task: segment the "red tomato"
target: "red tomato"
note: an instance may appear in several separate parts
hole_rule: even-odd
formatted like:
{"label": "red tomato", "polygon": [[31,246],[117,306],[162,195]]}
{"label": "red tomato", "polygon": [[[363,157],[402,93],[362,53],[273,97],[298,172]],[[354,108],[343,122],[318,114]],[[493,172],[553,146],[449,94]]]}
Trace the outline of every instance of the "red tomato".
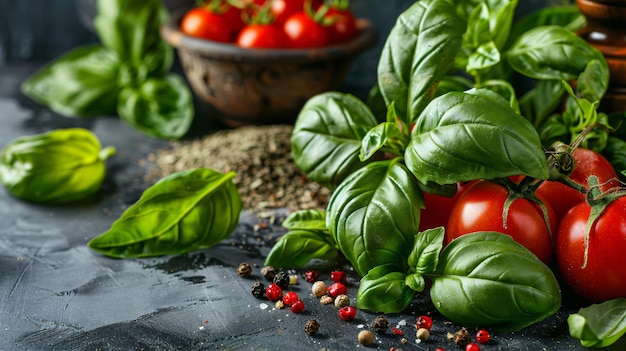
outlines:
{"label": "red tomato", "polygon": [[464,234],[480,231],[494,231],[510,235],[516,241],[524,246],[536,255],[543,263],[549,263],[553,255],[553,247],[551,233],[556,233],[557,227],[556,217],[550,205],[544,201],[548,212],[549,223],[551,231],[545,221],[541,208],[537,205],[524,198],[517,199],[509,206],[506,229],[504,227],[502,215],[505,201],[508,195],[507,189],[500,184],[490,181],[479,181],[469,186],[461,195],[453,206],[446,229],[446,243]]}
{"label": "red tomato", "polygon": [[180,25],[181,31],[187,35],[209,40],[221,42],[228,42],[232,40],[232,29],[226,20],[220,15],[208,11],[202,8],[193,8],[185,14]]}
{"label": "red tomato", "polygon": [[464,184],[460,183],[457,186],[457,191],[453,197],[447,197],[424,192],[424,202],[425,208],[422,209],[420,213],[420,218],[419,231],[421,231],[447,225],[452,208],[454,204],[464,189],[465,189],[471,184],[469,183]]}
{"label": "red tomato", "polygon": [[285,22],[283,26],[284,31],[289,39],[291,49],[292,48],[307,48],[322,47],[328,45],[328,33],[325,27],[311,18],[306,12],[297,12],[289,17]]}
{"label": "red tomato", "polygon": [[[271,12],[275,19],[275,23],[278,25],[283,25],[288,18],[295,13],[304,11],[305,7],[306,0],[273,0],[271,6]],[[319,0],[313,0],[311,6],[314,11],[322,4]]]}
{"label": "red tomato", "polygon": [[231,27],[233,31],[233,37],[235,37],[237,33],[246,25],[242,16],[242,9],[233,6],[227,5],[229,6],[226,11],[222,15],[223,17]]}
{"label": "red tomato", "polygon": [[[587,178],[591,175],[597,175],[600,184],[607,183],[600,188],[604,191],[614,187],[619,186],[618,175],[608,160],[598,153],[589,149],[577,148],[572,153],[575,163],[574,171],[569,176],[573,181],[586,187],[587,185]],[[579,203],[585,201],[585,195],[570,187],[559,182],[550,181],[546,181],[537,188],[536,194],[542,196],[550,203],[559,219],[563,217],[567,211]]]}
{"label": "red tomato", "polygon": [[245,48],[284,48],[286,45],[287,39],[284,33],[277,27],[270,25],[258,25],[252,24],[244,27],[240,32],[236,40],[236,44]]}
{"label": "red tomato", "polygon": [[619,297],[626,297],[626,270],[624,266],[624,254],[626,250],[626,227],[623,223],[626,216],[626,197],[621,197],[609,204],[591,228],[588,237],[587,264],[583,269],[585,245],[585,231],[591,207],[585,202],[578,204],[563,217],[556,238],[556,259],[561,275],[571,288],[582,297],[595,302],[600,302]]}
{"label": "red tomato", "polygon": [[331,20],[331,25],[327,27],[329,34],[329,43],[334,44],[341,43],[349,41],[357,36],[358,30],[356,22],[356,18],[352,12],[349,9],[343,10],[330,7],[325,17]]}

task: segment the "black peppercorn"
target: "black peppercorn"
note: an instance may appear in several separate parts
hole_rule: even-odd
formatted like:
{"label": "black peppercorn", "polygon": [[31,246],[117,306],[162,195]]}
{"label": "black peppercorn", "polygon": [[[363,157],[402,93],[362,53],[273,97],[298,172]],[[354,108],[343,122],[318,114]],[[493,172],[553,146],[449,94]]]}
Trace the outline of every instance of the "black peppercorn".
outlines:
{"label": "black peppercorn", "polygon": [[262,276],[263,275],[267,280],[268,281],[273,281],[274,278],[276,274],[276,269],[272,266],[266,266],[261,269]]}
{"label": "black peppercorn", "polygon": [[265,285],[262,283],[258,281],[252,285],[251,291],[253,296],[257,298],[263,298],[265,295]]}
{"label": "black peppercorn", "polygon": [[306,321],[306,323],[304,329],[305,333],[309,334],[310,335],[316,334],[318,332],[320,325],[317,320],[313,319]]}
{"label": "black peppercorn", "polygon": [[376,317],[372,323],[371,328],[372,326],[372,330],[379,334],[381,334],[385,333],[388,328],[389,322],[386,318],[386,317],[381,315],[381,316]]}
{"label": "black peppercorn", "polygon": [[273,279],[273,283],[277,285],[283,289],[284,290],[288,288],[289,286],[290,278],[288,273],[282,270],[278,271],[280,272],[277,272]]}
{"label": "black peppercorn", "polygon": [[461,347],[465,348],[465,346],[471,342],[471,336],[468,330],[464,327],[461,328],[461,329],[457,331],[454,335],[450,334],[448,336],[449,340],[450,339],[456,344]]}
{"label": "black peppercorn", "polygon": [[238,275],[245,278],[250,277],[251,273],[252,273],[252,269],[249,263],[248,262],[244,262],[240,264],[237,270]]}

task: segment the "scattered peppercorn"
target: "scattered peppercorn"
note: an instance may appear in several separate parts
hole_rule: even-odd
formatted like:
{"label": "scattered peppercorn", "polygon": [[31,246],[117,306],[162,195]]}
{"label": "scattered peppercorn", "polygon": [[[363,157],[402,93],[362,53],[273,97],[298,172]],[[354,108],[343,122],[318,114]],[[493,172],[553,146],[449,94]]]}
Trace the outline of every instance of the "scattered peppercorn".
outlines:
{"label": "scattered peppercorn", "polygon": [[334,301],[335,307],[340,308],[350,305],[350,299],[347,295],[343,294],[341,294],[337,296]]}
{"label": "scattered peppercorn", "polygon": [[278,309],[283,309],[285,306],[286,305],[283,300],[277,300],[275,303],[275,308]]}
{"label": "scattered peppercorn", "polygon": [[320,297],[324,296],[327,292],[327,286],[325,282],[321,281],[316,281],[312,286],[312,292],[316,297]]}
{"label": "scattered peppercorn", "polygon": [[365,346],[369,346],[373,343],[375,338],[373,333],[371,331],[367,330],[362,330],[358,335],[358,342],[363,345]]}
{"label": "scattered peppercorn", "polygon": [[404,335],[404,332],[400,329],[396,327],[392,327],[391,329],[394,335]]}
{"label": "scattered peppercorn", "polygon": [[295,292],[291,291],[284,294],[283,299],[284,304],[288,306],[290,306],[294,304],[295,302],[299,300],[299,298],[297,294]]}
{"label": "scattered peppercorn", "polygon": [[416,329],[424,328],[425,329],[430,330],[432,326],[432,322],[433,324],[431,317],[423,315],[419,316],[418,315],[416,322]]}
{"label": "scattered peppercorn", "polygon": [[343,320],[349,321],[355,319],[357,310],[352,306],[345,306],[339,310],[339,317]]}
{"label": "scattered peppercorn", "polygon": [[290,310],[294,313],[300,313],[304,310],[305,306],[302,300],[297,300],[296,302],[291,305]]}
{"label": "scattered peppercorn", "polygon": [[416,338],[419,340],[423,341],[427,341],[430,337],[430,333],[428,329],[424,328],[419,328],[421,329],[417,329],[416,334]]}
{"label": "scattered peppercorn", "polygon": [[280,288],[284,290],[288,288],[290,279],[288,273],[282,270],[281,270],[280,271],[276,273],[273,279],[273,283],[279,286]]}
{"label": "scattered peppercorn", "polygon": [[306,281],[310,283],[314,283],[318,278],[319,275],[317,271],[313,270],[309,270],[303,274]]}
{"label": "scattered peppercorn", "polygon": [[480,351],[481,349],[479,345],[475,343],[471,342],[465,346],[465,351]]}
{"label": "scattered peppercorn", "polygon": [[478,331],[476,335],[476,341],[481,344],[485,344],[489,342],[491,338],[490,333],[486,330],[482,329]]}
{"label": "scattered peppercorn", "polygon": [[448,339],[452,340],[453,342],[459,346],[464,347],[470,343],[471,341],[471,336],[468,330],[464,327],[454,333],[454,335],[449,333],[448,335]]}
{"label": "scattered peppercorn", "polygon": [[250,277],[250,276],[252,272],[252,268],[248,262],[242,262],[238,267],[237,271],[238,275],[245,278]]}
{"label": "scattered peppercorn", "polygon": [[296,285],[298,281],[298,276],[294,274],[290,274],[289,277],[289,285]]}
{"label": "scattered peppercorn", "polygon": [[343,295],[347,294],[347,288],[344,284],[340,283],[334,283],[327,287],[327,292],[331,297],[335,298],[340,295],[345,294]]}
{"label": "scattered peppercorn", "polygon": [[320,299],[320,303],[324,305],[326,305],[332,303],[333,303],[333,298],[328,295],[323,295]]}
{"label": "scattered peppercorn", "polygon": [[385,333],[388,328],[389,324],[389,322],[385,316],[380,315],[376,317],[372,323],[371,327],[373,331],[379,334],[381,334]]}
{"label": "scattered peppercorn", "polygon": [[263,297],[265,293],[265,287],[263,283],[258,281],[253,284],[251,289],[252,293],[253,296],[257,298],[263,298]]}
{"label": "scattered peppercorn", "polygon": [[320,325],[318,321],[314,319],[310,319],[312,320],[308,320],[305,325],[304,328],[305,333],[310,334],[308,335],[313,335],[317,333],[319,329]]}
{"label": "scattered peppercorn", "polygon": [[264,266],[261,270],[261,274],[265,277],[267,281],[273,281],[274,278],[276,274],[276,269],[272,266]]}
{"label": "scattered peppercorn", "polygon": [[332,270],[330,274],[330,279],[334,282],[345,284],[346,284],[347,281],[347,277],[345,272],[338,270]]}
{"label": "scattered peppercorn", "polygon": [[266,295],[266,296],[269,300],[273,302],[278,300],[282,298],[283,292],[282,293],[282,288],[276,284],[272,283],[270,284],[269,284],[265,291]]}

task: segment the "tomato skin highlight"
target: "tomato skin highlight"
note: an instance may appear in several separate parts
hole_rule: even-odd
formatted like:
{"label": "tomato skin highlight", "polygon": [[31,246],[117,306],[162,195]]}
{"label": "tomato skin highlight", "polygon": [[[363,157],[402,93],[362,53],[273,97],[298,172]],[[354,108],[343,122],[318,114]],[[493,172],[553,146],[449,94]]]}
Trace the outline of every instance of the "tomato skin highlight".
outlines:
{"label": "tomato skin highlight", "polygon": [[213,13],[202,8],[193,8],[184,15],[181,21],[180,28],[183,33],[187,35],[203,39],[221,42],[228,42],[232,41],[232,36],[233,30],[229,23],[220,15]]}
{"label": "tomato skin highlight", "polygon": [[509,208],[506,229],[504,226],[502,214],[508,191],[503,185],[490,181],[479,181],[469,186],[461,195],[453,206],[448,223],[446,227],[445,240],[446,244],[458,237],[465,234],[481,231],[494,231],[509,235],[516,241],[524,246],[532,252],[544,263],[549,263],[554,255],[551,233],[555,234],[557,230],[557,221],[554,209],[538,195],[539,200],[543,201],[547,208],[550,230],[544,219],[543,213],[540,207],[526,199],[521,198],[513,201]]}
{"label": "tomato skin highlight", "polygon": [[306,12],[297,12],[288,18],[283,25],[283,29],[289,39],[289,47],[296,49],[323,47],[328,44],[328,33],[325,27],[311,18]]}
{"label": "tomato skin highlight", "polygon": [[583,298],[595,302],[600,302],[619,297],[626,297],[626,269],[624,263],[624,256],[626,252],[626,226],[624,222],[626,215],[626,197],[620,197],[606,207],[604,211],[591,228],[589,234],[587,264],[584,268],[585,232],[591,206],[584,202],[577,205],[564,216],[560,224],[556,239],[556,259],[559,270],[563,278],[574,291]]}
{"label": "tomato skin highlight", "polygon": [[285,47],[287,38],[286,38],[284,33],[277,27],[270,25],[256,25],[252,24],[244,27],[239,33],[236,40],[236,44],[241,47],[248,48],[268,48],[273,49]]}

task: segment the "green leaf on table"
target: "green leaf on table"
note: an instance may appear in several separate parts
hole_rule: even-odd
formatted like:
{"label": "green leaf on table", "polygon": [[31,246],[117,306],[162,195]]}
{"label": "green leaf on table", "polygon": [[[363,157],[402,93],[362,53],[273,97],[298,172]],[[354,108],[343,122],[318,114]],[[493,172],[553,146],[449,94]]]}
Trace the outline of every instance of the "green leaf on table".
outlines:
{"label": "green leaf on table", "polygon": [[290,230],[309,230],[322,232],[327,231],[326,222],[326,212],[322,210],[312,209],[306,210],[299,210],[288,215],[282,223],[283,227]]}
{"label": "green leaf on table", "polygon": [[570,335],[580,341],[582,346],[589,348],[599,348],[606,347],[614,343],[622,337],[626,332],[626,298],[618,298],[592,305],[586,308],[582,308],[576,313],[569,316],[567,321],[568,323]]}
{"label": "green leaf on table", "polygon": [[337,257],[339,253],[334,244],[332,237],[326,232],[322,232],[311,230],[294,229],[288,232],[278,239],[277,243],[274,245],[265,260],[265,265],[270,266],[286,268],[301,268],[314,259],[327,260],[331,260]]}
{"label": "green leaf on table", "polygon": [[60,129],[37,135],[20,137],[12,141],[2,150],[0,161],[0,181],[12,195],[23,200],[36,203],[57,204],[79,200],[97,192],[100,188],[105,176],[106,170],[105,160],[116,152],[112,147],[102,149],[99,140],[91,131],[80,128],[70,129]]}
{"label": "green leaf on table", "polygon": [[133,258],[180,254],[213,247],[231,234],[238,223],[240,213],[243,206],[240,196],[232,180],[234,172],[223,174],[210,169],[203,168],[178,172],[161,179],[143,193],[139,200],[125,211],[112,225],[110,229],[89,241],[88,246],[94,250],[105,255],[118,258]]}

